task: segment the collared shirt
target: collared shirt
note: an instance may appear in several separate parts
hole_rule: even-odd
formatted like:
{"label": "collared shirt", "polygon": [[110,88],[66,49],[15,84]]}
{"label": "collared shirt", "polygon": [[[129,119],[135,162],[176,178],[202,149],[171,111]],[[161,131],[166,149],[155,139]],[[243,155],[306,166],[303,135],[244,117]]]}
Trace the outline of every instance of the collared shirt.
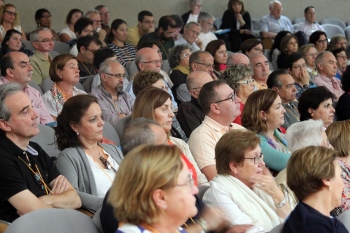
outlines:
{"label": "collared shirt", "polygon": [[340,99],[339,98],[344,92],[341,87],[342,87],[340,80],[334,77],[330,78],[327,77],[318,73],[318,75],[316,75],[314,79],[314,83],[318,86],[323,86],[325,87],[336,96],[337,99]]}
{"label": "collared shirt", "polygon": [[310,35],[314,32],[317,31],[324,31],[324,29],[319,23],[315,22],[316,23],[311,23],[305,20],[305,21],[295,25],[295,32],[299,31],[303,31],[305,33],[307,41],[308,40],[309,40]]}
{"label": "collared shirt", "polygon": [[111,94],[105,90],[103,86],[99,85],[97,88],[92,89],[91,94],[98,98],[98,101],[102,111],[103,119],[108,122],[112,124],[114,126],[121,118],[117,115],[123,113],[129,116],[132,112],[134,101],[135,99],[131,97],[131,95],[125,92],[122,93],[118,93],[118,100],[116,101],[113,100]]}
{"label": "collared shirt", "polygon": [[293,25],[288,17],[281,15],[279,19],[278,19],[271,14],[263,16],[260,20],[260,31],[270,32],[275,33],[277,33],[283,30],[289,31],[293,33],[294,31]]}
{"label": "collared shirt", "polygon": [[212,41],[215,40],[217,40],[217,38],[215,34],[211,32],[205,33],[201,32],[198,37],[202,42],[202,50],[206,50],[205,49],[207,45],[208,44]]}
{"label": "collared shirt", "polygon": [[318,87],[317,86],[317,85],[310,81],[309,80],[309,84],[307,87],[306,85],[300,86],[300,84],[296,82],[294,84],[297,90],[296,94],[296,98],[298,101],[300,97],[304,91],[310,88]]}
{"label": "collared shirt", "polygon": [[42,53],[38,51],[36,51],[30,58],[29,56],[31,66],[33,67],[33,71],[32,80],[36,82],[39,86],[44,79],[49,77],[49,69],[52,58],[49,54],[49,59],[46,59]]}
{"label": "collared shirt", "polygon": [[186,44],[189,46],[191,51],[194,52],[199,51],[200,49],[194,41],[192,44],[189,44],[181,35],[181,38],[175,41],[175,46],[179,45]]}
{"label": "collared shirt", "polygon": [[[39,124],[47,124],[53,122],[54,122],[53,118],[51,117],[39,91],[32,87],[28,85],[24,88],[23,87],[23,92],[28,95],[32,102],[32,106],[34,110],[38,115],[37,122]],[[1,77],[0,80],[0,85],[2,84],[9,83],[10,81],[3,77]]]}
{"label": "collared shirt", "polygon": [[127,37],[126,38],[126,42],[132,45],[136,48],[141,37],[139,33],[139,28],[137,24],[136,26],[129,28],[128,29]]}
{"label": "collared shirt", "polygon": [[188,144],[190,148],[191,152],[197,163],[199,168],[202,169],[207,166],[216,164],[215,157],[215,148],[216,144],[223,135],[232,129],[245,129],[245,128],[235,123],[231,123],[230,126],[223,126],[208,116],[205,117],[201,125],[196,128],[192,133],[189,139]]}
{"label": "collared shirt", "polygon": [[295,123],[300,121],[300,115],[298,109],[298,102],[292,101],[288,103],[282,103],[283,108],[284,107],[286,111],[284,115],[284,124],[281,126],[285,129],[286,129],[291,125]]}
{"label": "collared shirt", "polygon": [[268,86],[266,84],[262,84],[256,81],[255,80],[255,85],[257,90],[261,90],[268,89]]}
{"label": "collared shirt", "polygon": [[43,179],[47,185],[55,179],[60,174],[53,161],[39,145],[33,142],[29,142],[29,145],[25,151],[20,148],[8,138],[4,135],[0,135],[0,150],[1,154],[0,159],[0,191],[0,219],[10,222],[14,221],[18,216],[17,211],[8,201],[9,198],[27,189],[37,197],[45,195],[47,194],[32,172],[28,167],[29,164],[26,155],[27,153],[32,169],[36,172],[36,166],[37,166]]}
{"label": "collared shirt", "polygon": [[174,47],[175,43],[173,38],[170,39],[166,41],[162,41],[157,34],[157,30],[154,32],[152,32],[145,35],[143,35],[139,41],[138,45],[143,42],[146,41],[158,42],[160,45],[160,49],[162,52],[162,59],[167,61],[170,50]]}

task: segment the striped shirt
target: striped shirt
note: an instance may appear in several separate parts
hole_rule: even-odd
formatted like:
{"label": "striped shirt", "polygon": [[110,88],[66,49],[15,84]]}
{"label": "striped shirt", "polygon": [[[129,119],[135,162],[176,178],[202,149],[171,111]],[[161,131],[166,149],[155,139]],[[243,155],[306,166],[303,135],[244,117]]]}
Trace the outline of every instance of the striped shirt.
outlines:
{"label": "striped shirt", "polygon": [[135,60],[136,52],[137,52],[135,48],[130,44],[128,43],[123,43],[126,45],[123,47],[119,47],[112,43],[106,45],[111,49],[115,52],[118,62],[124,67],[126,67],[126,65],[134,60]]}

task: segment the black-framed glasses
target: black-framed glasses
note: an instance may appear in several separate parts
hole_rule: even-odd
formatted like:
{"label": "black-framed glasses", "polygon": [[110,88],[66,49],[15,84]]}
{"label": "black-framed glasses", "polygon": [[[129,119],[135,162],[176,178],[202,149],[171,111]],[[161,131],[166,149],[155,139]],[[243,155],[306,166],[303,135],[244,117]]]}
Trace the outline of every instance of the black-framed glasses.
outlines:
{"label": "black-framed glasses", "polygon": [[235,101],[236,97],[236,93],[234,90],[233,94],[228,97],[228,98],[214,102],[214,103],[218,103],[223,102],[229,100],[233,101],[231,102]]}
{"label": "black-framed glasses", "polygon": [[318,40],[315,42],[320,43],[328,43],[328,40],[326,39],[322,40]]}
{"label": "black-framed glasses", "polygon": [[87,47],[85,47],[87,50],[93,53],[94,53],[99,50],[101,49],[93,50],[92,50]]}
{"label": "black-framed glasses", "polygon": [[140,62],[143,63],[150,63],[156,65],[158,62],[160,65],[163,64],[163,60],[152,60],[154,61]]}
{"label": "black-framed glasses", "polygon": [[263,158],[264,156],[261,152],[260,154],[253,158],[243,158],[246,159],[252,159],[253,160],[255,164],[259,164],[262,160],[263,162]]}
{"label": "black-framed glasses", "polygon": [[13,16],[16,16],[18,14],[16,12],[8,11],[3,11]]}
{"label": "black-framed glasses", "polygon": [[113,76],[119,79],[124,78],[126,77],[125,73],[116,73],[118,74],[104,73],[107,75]]}
{"label": "black-framed glasses", "polygon": [[43,15],[39,18],[42,18],[47,19],[53,17],[50,15]]}
{"label": "black-framed glasses", "polygon": [[42,40],[43,41],[38,41],[36,42],[41,42],[46,43],[51,42],[49,41],[54,42],[55,41],[55,37],[50,38],[52,39],[47,38]]}
{"label": "black-framed glasses", "polygon": [[207,68],[214,68],[214,65],[212,64],[207,63],[195,62],[196,64],[200,64],[206,67]]}

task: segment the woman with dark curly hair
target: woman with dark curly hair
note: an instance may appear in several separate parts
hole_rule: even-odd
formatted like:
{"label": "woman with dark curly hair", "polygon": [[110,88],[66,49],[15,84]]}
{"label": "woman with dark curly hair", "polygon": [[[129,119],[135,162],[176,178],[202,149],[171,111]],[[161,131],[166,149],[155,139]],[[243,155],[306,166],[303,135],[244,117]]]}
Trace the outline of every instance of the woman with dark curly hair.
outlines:
{"label": "woman with dark curly hair", "polygon": [[226,68],[226,63],[228,58],[227,53],[227,49],[224,41],[220,39],[218,40],[214,40],[209,43],[208,44],[205,50],[206,51],[210,53],[213,56],[214,60],[214,73],[219,79],[222,73]]}
{"label": "woman with dark curly hair", "polygon": [[169,56],[169,64],[172,69],[170,76],[170,78],[173,83],[172,91],[175,99],[179,106],[183,102],[190,101],[191,98],[186,86],[186,81],[187,77],[190,72],[189,67],[189,58],[192,52],[191,53],[190,47],[186,44],[176,46],[170,53]]}
{"label": "woman with dark curly hair", "polygon": [[321,119],[326,129],[332,122],[333,124],[335,110],[333,107],[333,100],[335,97],[326,87],[321,86],[317,87],[308,89],[303,92],[299,99],[298,110],[300,114],[300,121],[308,120],[311,119],[316,120]]}
{"label": "woman with dark curly hair", "polygon": [[122,153],[115,145],[103,144],[99,143],[103,136],[103,128],[104,122],[101,117],[102,113],[96,97],[88,95],[77,95],[67,100],[63,108],[61,113],[57,118],[57,125],[55,132],[57,147],[61,152],[58,156],[56,165],[59,170],[67,179],[77,191],[82,201],[82,208],[95,212],[101,207],[106,193],[109,189],[113,182],[116,172],[123,157]]}

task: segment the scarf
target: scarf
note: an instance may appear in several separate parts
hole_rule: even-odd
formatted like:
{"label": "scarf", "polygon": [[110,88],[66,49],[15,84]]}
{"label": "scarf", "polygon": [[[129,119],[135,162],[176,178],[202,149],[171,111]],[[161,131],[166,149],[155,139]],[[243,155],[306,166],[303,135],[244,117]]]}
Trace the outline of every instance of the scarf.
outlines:
{"label": "scarf", "polygon": [[219,175],[214,177],[213,181],[216,182],[226,188],[229,192],[233,202],[248,216],[250,217],[255,225],[263,227],[267,231],[269,231],[276,226],[280,224],[283,220],[277,215],[275,206],[272,198],[265,192],[257,188],[251,189],[235,177],[229,175],[227,176]]}
{"label": "scarf", "polygon": [[183,73],[187,75],[190,73],[189,67],[184,66],[180,65],[179,65],[175,67],[171,70],[178,70]]}
{"label": "scarf", "polygon": [[61,112],[64,104],[66,100],[66,99],[63,92],[62,91],[59,87],[56,82],[55,82],[51,88],[50,90],[51,92],[56,105],[57,114],[58,116]]}

